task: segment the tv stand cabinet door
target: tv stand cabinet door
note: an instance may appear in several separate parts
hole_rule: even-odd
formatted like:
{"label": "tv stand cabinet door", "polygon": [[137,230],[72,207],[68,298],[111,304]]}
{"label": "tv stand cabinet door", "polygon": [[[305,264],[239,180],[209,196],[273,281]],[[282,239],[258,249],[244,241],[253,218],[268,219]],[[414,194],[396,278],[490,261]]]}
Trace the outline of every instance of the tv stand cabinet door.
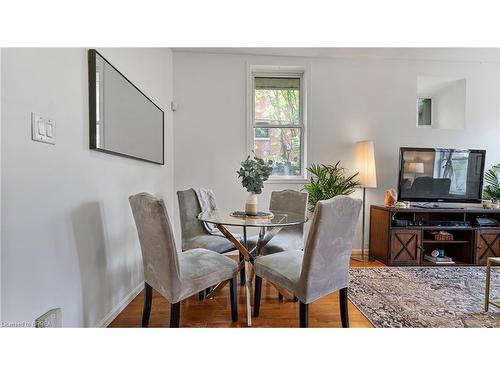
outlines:
{"label": "tv stand cabinet door", "polygon": [[389,256],[391,265],[421,265],[422,234],[422,230],[406,229],[392,229],[390,237],[390,252]]}
{"label": "tv stand cabinet door", "polygon": [[477,230],[476,239],[476,250],[475,263],[479,265],[486,265],[487,257],[500,257],[500,230],[486,229]]}

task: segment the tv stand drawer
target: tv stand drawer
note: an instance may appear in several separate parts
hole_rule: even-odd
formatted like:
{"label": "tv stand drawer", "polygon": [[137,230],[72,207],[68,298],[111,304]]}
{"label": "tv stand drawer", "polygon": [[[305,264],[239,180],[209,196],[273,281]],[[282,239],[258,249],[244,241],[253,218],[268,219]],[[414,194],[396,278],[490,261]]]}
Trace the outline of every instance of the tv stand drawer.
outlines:
{"label": "tv stand drawer", "polygon": [[476,231],[476,250],[475,263],[479,265],[486,265],[487,257],[500,257],[500,230],[482,229]]}
{"label": "tv stand drawer", "polygon": [[392,229],[390,232],[390,265],[419,265],[421,262],[422,240],[422,231],[418,229]]}

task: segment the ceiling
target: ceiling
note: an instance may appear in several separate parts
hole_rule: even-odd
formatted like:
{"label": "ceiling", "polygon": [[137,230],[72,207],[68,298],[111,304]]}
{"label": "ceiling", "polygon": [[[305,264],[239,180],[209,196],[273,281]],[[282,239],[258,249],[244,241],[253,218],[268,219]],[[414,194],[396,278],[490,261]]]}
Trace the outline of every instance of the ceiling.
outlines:
{"label": "ceiling", "polygon": [[194,52],[226,54],[265,55],[278,56],[305,57],[347,59],[355,59],[359,58],[368,59],[398,59],[421,60],[450,61],[487,62],[493,62],[498,63],[500,60],[500,48],[340,48],[316,48],[306,48],[302,47],[292,48],[277,48],[273,47],[257,48],[238,47],[226,48],[215,47],[213,48],[191,48],[173,48],[174,52]]}

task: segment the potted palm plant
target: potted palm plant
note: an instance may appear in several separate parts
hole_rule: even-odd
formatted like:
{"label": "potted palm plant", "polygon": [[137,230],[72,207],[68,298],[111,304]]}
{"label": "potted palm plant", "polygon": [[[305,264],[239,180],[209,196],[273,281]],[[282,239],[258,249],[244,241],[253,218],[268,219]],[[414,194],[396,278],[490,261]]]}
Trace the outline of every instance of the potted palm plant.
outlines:
{"label": "potted palm plant", "polygon": [[490,200],[496,204],[500,201],[500,182],[498,176],[500,172],[500,164],[496,164],[489,169],[485,174],[484,179],[487,185],[483,190],[483,199]]}
{"label": "potted palm plant", "polygon": [[250,193],[246,202],[245,211],[247,215],[257,215],[258,211],[258,202],[257,195],[262,193],[262,190],[264,186],[264,181],[267,181],[273,169],[272,165],[272,161],[266,161],[255,156],[252,160],[249,155],[241,164],[239,171],[237,171],[238,178],[241,178],[243,187]]}
{"label": "potted palm plant", "polygon": [[309,210],[313,212],[318,201],[329,199],[338,195],[349,195],[353,193],[356,188],[360,187],[360,183],[357,179],[358,173],[351,175],[347,175],[345,168],[340,166],[340,160],[335,165],[313,164],[307,169],[311,176],[310,181],[304,184],[304,190],[308,191],[309,199],[308,197]]}

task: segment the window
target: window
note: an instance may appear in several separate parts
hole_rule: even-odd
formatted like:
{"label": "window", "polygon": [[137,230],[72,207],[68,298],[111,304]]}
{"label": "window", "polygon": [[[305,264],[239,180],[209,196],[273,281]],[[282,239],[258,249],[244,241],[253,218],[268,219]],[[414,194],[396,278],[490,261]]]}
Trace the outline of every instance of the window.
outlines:
{"label": "window", "polygon": [[272,160],[274,168],[270,180],[303,180],[305,176],[305,135],[303,80],[303,70],[286,71],[270,69],[266,71],[252,71],[251,76],[251,117],[249,131],[249,151],[266,160]]}

